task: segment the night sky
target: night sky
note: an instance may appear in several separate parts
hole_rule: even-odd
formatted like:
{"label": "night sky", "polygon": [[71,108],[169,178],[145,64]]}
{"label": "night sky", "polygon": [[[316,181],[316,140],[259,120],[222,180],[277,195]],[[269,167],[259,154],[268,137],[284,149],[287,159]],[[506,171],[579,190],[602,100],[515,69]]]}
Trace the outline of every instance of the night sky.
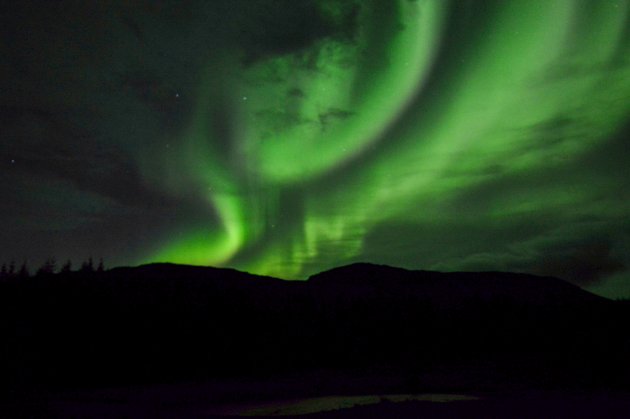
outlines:
{"label": "night sky", "polygon": [[161,261],[226,267],[295,279],[342,264],[361,261],[432,270],[504,270],[558,276],[606,296],[630,298],[630,0],[102,0],[17,0],[0,2],[0,261],[27,261],[33,270],[50,256],[60,261],[103,257],[108,267]]}

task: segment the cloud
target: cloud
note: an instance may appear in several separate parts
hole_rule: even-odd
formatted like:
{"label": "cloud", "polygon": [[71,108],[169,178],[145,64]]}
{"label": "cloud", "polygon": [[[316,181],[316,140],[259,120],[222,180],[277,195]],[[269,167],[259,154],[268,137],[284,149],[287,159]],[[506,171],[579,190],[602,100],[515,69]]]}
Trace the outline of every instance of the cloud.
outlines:
{"label": "cloud", "polygon": [[524,213],[501,217],[496,217],[482,212],[469,215],[462,214],[458,217],[444,207],[441,219],[433,218],[431,209],[427,208],[427,219],[423,222],[403,224],[384,223],[372,229],[364,241],[362,253],[357,259],[373,260],[382,263],[416,269],[425,269],[449,271],[478,271],[495,270],[521,272],[558,277],[582,286],[591,287],[604,283],[611,277],[624,272],[630,265],[630,259],[627,252],[630,247],[630,223],[624,218],[615,218],[593,214],[586,216],[564,216],[561,208],[542,217],[540,212]]}
{"label": "cloud", "polygon": [[358,23],[358,4],[351,1],[334,1],[324,5],[311,0],[276,0],[269,2],[249,2],[246,7],[249,11],[244,14],[239,36],[240,44],[244,51],[244,64],[249,65],[268,58],[305,51],[324,38],[332,38],[345,41],[351,41],[355,36]]}
{"label": "cloud", "polygon": [[613,253],[613,246],[610,240],[590,240],[570,246],[547,250],[535,264],[531,271],[544,275],[564,278],[582,286],[591,285],[604,279],[613,274],[621,272],[627,269],[623,261],[616,257]]}

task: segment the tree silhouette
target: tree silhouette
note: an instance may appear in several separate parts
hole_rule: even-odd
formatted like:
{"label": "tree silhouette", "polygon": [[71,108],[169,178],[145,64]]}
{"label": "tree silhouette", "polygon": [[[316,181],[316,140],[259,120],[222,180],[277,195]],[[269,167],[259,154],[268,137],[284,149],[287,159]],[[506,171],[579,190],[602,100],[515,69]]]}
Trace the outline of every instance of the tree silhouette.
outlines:
{"label": "tree silhouette", "polygon": [[27,262],[25,260],[22,264],[18,274],[18,277],[22,279],[25,279],[30,277],[30,274],[27,266]]}
{"label": "tree silhouette", "polygon": [[91,257],[90,256],[88,260],[83,262],[81,267],[80,271],[85,273],[86,272],[94,272],[94,269],[93,258]]}
{"label": "tree silhouette", "polygon": [[99,261],[99,263],[96,270],[97,272],[101,273],[105,271],[103,258],[100,258]]}
{"label": "tree silhouette", "polygon": [[9,265],[7,274],[9,275],[7,276],[11,276],[15,275],[15,271],[16,267],[15,262],[16,261],[12,260]]}
{"label": "tree silhouette", "polygon": [[67,273],[71,272],[72,268],[72,264],[70,259],[68,259],[64,264],[61,269],[61,273]]}
{"label": "tree silhouette", "polygon": [[56,260],[53,258],[48,258],[40,268],[38,269],[36,274],[37,276],[48,275],[54,274],[56,269]]}

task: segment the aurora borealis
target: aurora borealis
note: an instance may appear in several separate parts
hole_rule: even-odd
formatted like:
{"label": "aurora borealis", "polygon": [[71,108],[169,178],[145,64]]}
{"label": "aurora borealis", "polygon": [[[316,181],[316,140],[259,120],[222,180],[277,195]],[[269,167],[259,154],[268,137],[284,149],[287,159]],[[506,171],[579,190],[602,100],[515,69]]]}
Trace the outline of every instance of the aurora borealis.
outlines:
{"label": "aurora borealis", "polygon": [[69,1],[11,1],[0,6],[2,73],[0,162],[2,183],[0,259],[38,262],[51,255],[60,260],[103,256],[110,266],[161,261],[228,267],[293,279],[358,260],[417,269],[514,271],[559,276],[607,296],[630,297],[630,0],[363,0]]}

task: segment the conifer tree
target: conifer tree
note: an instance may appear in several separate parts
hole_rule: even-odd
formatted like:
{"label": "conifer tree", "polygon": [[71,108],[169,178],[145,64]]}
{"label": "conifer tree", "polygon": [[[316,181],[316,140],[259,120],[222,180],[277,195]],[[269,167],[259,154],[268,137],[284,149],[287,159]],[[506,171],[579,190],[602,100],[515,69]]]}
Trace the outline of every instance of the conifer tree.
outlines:
{"label": "conifer tree", "polygon": [[12,260],[9,265],[7,274],[9,275],[7,276],[11,276],[15,275],[15,268],[16,270],[15,262],[16,261]]}
{"label": "conifer tree", "polygon": [[101,258],[100,257],[98,266],[96,270],[97,272],[101,273],[105,271],[103,258]]}
{"label": "conifer tree", "polygon": [[61,273],[68,273],[72,271],[72,264],[70,259],[68,259],[64,264],[61,269]]}
{"label": "conifer tree", "polygon": [[24,279],[26,279],[30,277],[30,274],[27,266],[27,262],[25,260],[22,264],[18,274],[19,278]]}
{"label": "conifer tree", "polygon": [[36,275],[38,276],[45,275],[51,275],[55,273],[56,267],[56,260],[53,258],[48,258],[38,270]]}
{"label": "conifer tree", "polygon": [[94,272],[94,268],[93,259],[92,257],[88,257],[90,258],[86,261],[84,261],[81,267],[81,272]]}

